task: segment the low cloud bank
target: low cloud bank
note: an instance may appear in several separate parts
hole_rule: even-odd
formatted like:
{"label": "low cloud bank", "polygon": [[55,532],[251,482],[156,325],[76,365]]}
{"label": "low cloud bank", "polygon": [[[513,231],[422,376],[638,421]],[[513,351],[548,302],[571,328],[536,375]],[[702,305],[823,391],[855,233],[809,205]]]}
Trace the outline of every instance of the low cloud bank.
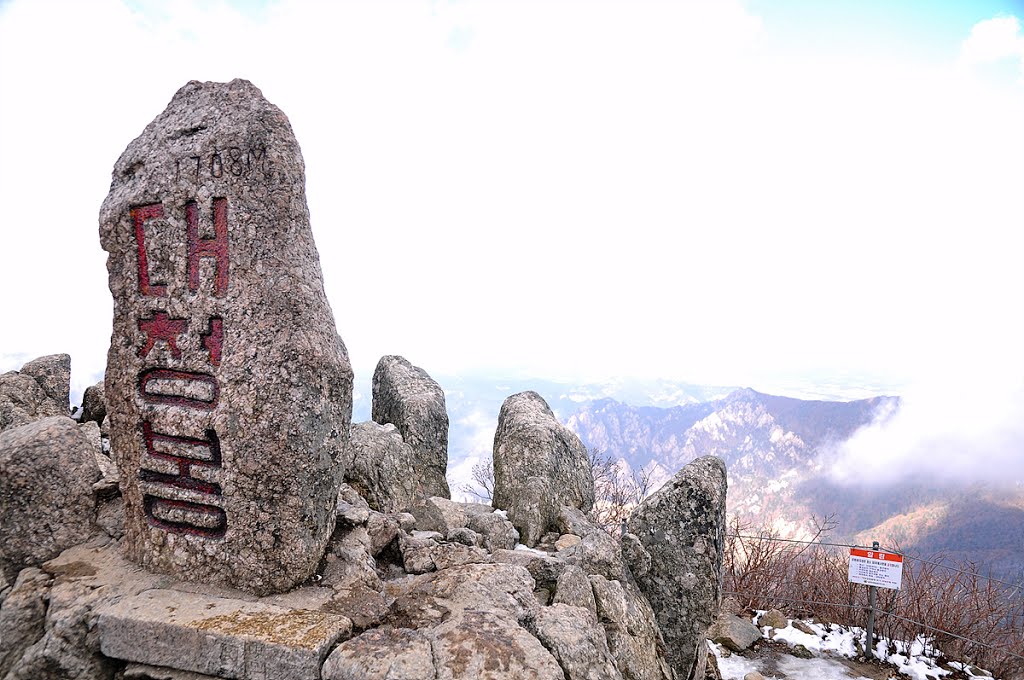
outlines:
{"label": "low cloud bank", "polygon": [[996,385],[981,386],[952,382],[941,385],[920,385],[909,390],[898,407],[881,410],[870,425],[863,428],[828,454],[827,463],[834,481],[846,484],[876,485],[915,480],[965,484],[983,482],[1009,485],[1024,483],[1024,380],[1018,377],[999,380]]}

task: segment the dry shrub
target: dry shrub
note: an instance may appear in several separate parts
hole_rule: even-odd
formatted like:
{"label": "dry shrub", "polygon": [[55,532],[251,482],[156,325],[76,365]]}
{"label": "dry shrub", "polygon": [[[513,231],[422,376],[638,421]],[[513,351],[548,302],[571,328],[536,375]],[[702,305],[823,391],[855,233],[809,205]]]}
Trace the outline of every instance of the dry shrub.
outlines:
{"label": "dry shrub", "polygon": [[651,478],[649,472],[642,469],[638,472],[631,469],[621,461],[603,453],[596,449],[589,449],[588,452],[595,489],[595,502],[590,514],[590,519],[613,535],[618,536],[633,510],[651,491]]}
{"label": "dry shrub", "polygon": [[[877,589],[875,634],[909,646],[917,639],[927,640],[928,654],[940,650],[947,658],[968,662],[1005,677],[1024,671],[1024,621],[1024,600],[1019,586],[1014,588],[980,575],[978,565],[968,562],[949,567],[940,566],[941,559],[926,561],[905,556],[901,590]],[[723,570],[723,591],[734,596],[751,609],[778,608],[793,617],[864,627],[867,620],[868,587],[848,583],[848,547],[826,544],[825,539],[836,526],[829,518],[816,524],[816,536],[808,543],[786,541],[771,529],[753,529],[733,519],[727,533]]]}

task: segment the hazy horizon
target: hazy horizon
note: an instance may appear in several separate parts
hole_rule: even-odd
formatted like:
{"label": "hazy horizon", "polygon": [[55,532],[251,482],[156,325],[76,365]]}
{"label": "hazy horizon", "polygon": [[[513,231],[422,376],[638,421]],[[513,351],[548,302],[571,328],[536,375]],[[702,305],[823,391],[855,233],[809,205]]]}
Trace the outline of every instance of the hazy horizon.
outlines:
{"label": "hazy horizon", "polygon": [[1,286],[0,372],[43,354],[69,352],[76,394],[103,372],[110,335],[111,304],[96,219],[116,157],[187,81],[247,78],[288,115],[304,154],[311,222],[335,319],[362,382],[383,354],[399,353],[436,375],[523,374],[588,381],[655,378],[779,390],[867,390],[897,386],[906,406],[894,420],[851,443],[851,454],[907,470],[938,455],[963,472],[981,455],[1009,466],[1024,443],[1024,238],[1024,30],[1016,0],[809,3],[755,0],[581,3],[373,2],[96,0],[92,2],[10,0],[0,5],[0,203],[6,221]]}

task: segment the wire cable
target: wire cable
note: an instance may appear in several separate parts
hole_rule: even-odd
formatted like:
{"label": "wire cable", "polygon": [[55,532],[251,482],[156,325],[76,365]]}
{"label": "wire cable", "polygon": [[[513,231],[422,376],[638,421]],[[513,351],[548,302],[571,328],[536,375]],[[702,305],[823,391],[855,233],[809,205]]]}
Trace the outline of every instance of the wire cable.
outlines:
{"label": "wire cable", "polygon": [[[889,553],[898,554],[905,558],[946,569],[951,571],[998,583],[1017,590],[1023,584],[1009,582],[975,572],[954,567],[938,562],[928,560],[919,556],[900,552],[899,550],[881,547],[877,551]],[[853,548],[875,550],[872,546],[827,542],[810,541],[795,539],[787,539],[768,536],[755,536],[727,533],[726,537],[753,540],[765,540],[769,541],[809,545],[817,545],[830,547]]]}

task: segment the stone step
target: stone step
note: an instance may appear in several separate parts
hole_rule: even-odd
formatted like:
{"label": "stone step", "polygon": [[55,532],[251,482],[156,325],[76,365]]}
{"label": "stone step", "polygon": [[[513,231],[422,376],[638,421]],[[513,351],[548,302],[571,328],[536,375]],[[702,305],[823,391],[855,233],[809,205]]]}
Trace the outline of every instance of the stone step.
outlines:
{"label": "stone step", "polygon": [[334,645],[351,634],[352,624],[348,618],[312,610],[292,609],[262,603],[207,596],[173,590],[149,590],[107,606],[98,615],[101,652],[109,657],[137,663],[199,673],[220,678],[246,680],[319,680],[321,664]]}

